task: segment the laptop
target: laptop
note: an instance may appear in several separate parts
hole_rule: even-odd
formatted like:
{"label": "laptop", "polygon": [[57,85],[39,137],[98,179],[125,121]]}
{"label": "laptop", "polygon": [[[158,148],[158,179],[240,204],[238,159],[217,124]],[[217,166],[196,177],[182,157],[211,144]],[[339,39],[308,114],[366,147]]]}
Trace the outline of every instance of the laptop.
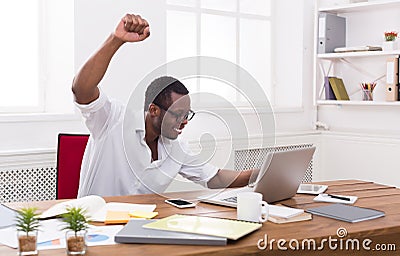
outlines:
{"label": "laptop", "polygon": [[275,202],[290,198],[295,195],[309,165],[315,151],[316,147],[314,146],[308,148],[294,149],[287,151],[281,151],[270,153],[268,153],[258,173],[250,177],[249,184],[245,187],[232,189],[228,189],[220,193],[197,197],[202,202],[210,203],[232,207],[236,207],[236,197],[238,193],[252,191],[261,193],[263,196],[263,200],[269,203]]}

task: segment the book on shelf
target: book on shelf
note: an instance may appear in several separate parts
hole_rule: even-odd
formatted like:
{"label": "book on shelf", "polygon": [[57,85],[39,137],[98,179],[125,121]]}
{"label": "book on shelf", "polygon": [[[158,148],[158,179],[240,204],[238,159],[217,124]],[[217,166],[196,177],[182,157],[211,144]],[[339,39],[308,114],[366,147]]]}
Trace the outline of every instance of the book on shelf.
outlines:
{"label": "book on shelf", "polygon": [[324,79],[324,84],[325,96],[325,100],[336,100],[336,97],[333,91],[329,81],[329,77],[326,76]]}
{"label": "book on shelf", "polygon": [[334,52],[338,53],[349,52],[369,51],[382,51],[382,47],[380,46],[355,46],[351,47],[338,47],[334,49]]}
{"label": "book on shelf", "polygon": [[115,212],[119,212],[122,214],[127,216],[130,213],[135,211],[148,212],[153,212],[156,207],[156,204],[138,204],[128,203],[110,202],[106,203],[106,202],[102,197],[95,195],[90,195],[81,198],[69,200],[56,204],[51,207],[40,215],[40,218],[43,219],[59,216],[67,212],[67,207],[79,207],[85,210],[91,221],[98,222],[105,222],[107,218],[107,213],[109,213],[109,219],[110,217],[110,213],[115,215]]}
{"label": "book on shelf", "polygon": [[398,56],[396,57],[392,57],[387,59],[386,66],[386,101],[396,101],[400,100],[398,97],[399,91],[399,85],[398,87],[399,81],[399,60]]}
{"label": "book on shelf", "polygon": [[328,79],[333,91],[335,96],[337,100],[350,100],[347,92],[342,79],[337,77],[329,77],[329,79]]}
{"label": "book on shelf", "polygon": [[397,79],[398,77],[397,83],[398,95],[398,99],[400,102],[400,64],[399,66],[400,60],[400,56],[398,56],[397,61],[397,72],[398,74]]}

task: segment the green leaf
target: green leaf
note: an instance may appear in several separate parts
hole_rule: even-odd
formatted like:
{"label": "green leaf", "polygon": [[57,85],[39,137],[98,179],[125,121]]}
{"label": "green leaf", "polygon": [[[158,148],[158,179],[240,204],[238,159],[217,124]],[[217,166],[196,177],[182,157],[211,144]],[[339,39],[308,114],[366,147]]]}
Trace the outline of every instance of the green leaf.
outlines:
{"label": "green leaf", "polygon": [[67,212],[64,214],[62,214],[62,221],[67,225],[61,229],[66,230],[71,230],[75,232],[76,233],[80,231],[85,230],[88,228],[88,223],[89,221],[85,211],[82,208],[78,207],[71,207],[67,208]]}
{"label": "green leaf", "polygon": [[17,211],[18,212],[16,218],[16,226],[17,230],[22,231],[27,233],[38,230],[39,226],[40,226],[39,219],[39,214],[35,211],[37,211],[37,207],[29,207],[27,208],[23,208]]}

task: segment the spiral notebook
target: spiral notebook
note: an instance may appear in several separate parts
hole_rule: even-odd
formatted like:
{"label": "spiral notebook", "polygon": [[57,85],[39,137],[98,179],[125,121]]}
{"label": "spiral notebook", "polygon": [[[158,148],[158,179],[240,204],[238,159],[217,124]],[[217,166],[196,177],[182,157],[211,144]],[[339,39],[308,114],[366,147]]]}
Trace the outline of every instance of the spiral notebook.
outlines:
{"label": "spiral notebook", "polygon": [[142,226],[145,228],[163,230],[198,234],[214,236],[227,238],[232,240],[236,240],[262,227],[262,224],[253,222],[249,222],[236,220],[201,216],[187,215],[176,214]]}

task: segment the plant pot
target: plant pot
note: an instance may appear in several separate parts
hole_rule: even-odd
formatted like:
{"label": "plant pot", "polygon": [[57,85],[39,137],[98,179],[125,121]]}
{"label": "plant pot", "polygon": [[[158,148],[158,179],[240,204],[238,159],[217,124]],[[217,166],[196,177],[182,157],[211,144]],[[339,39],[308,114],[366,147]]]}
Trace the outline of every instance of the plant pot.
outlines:
{"label": "plant pot", "polygon": [[79,231],[75,233],[74,231],[67,231],[66,234],[66,246],[67,254],[70,255],[84,255],[86,252],[87,247],[86,242],[86,237],[87,231]]}
{"label": "plant pot", "polygon": [[18,243],[18,255],[36,255],[38,254],[37,247],[37,231],[33,231],[29,232],[18,231],[17,233]]}
{"label": "plant pot", "polygon": [[385,51],[393,51],[398,49],[398,42],[396,41],[384,41],[382,44],[382,50]]}

